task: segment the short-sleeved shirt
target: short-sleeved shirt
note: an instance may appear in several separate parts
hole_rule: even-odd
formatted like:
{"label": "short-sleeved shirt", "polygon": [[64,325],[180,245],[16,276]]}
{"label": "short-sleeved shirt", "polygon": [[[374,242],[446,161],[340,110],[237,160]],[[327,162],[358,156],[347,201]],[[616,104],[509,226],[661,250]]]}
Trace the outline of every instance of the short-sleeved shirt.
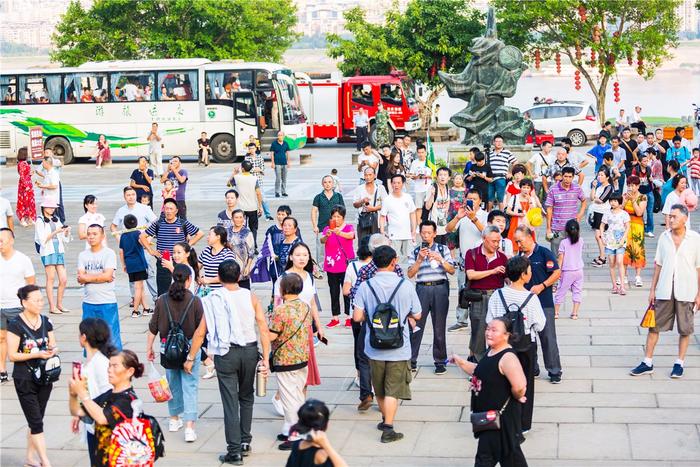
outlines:
{"label": "short-sleeved shirt", "polygon": [[44,176],[42,183],[44,185],[54,186],[57,188],[51,189],[42,188],[42,193],[45,198],[49,198],[58,203],[60,196],[60,174],[58,169],[54,167],[48,170],[47,170],[42,167],[41,171]]}
{"label": "short-sleeved shirt", "polygon": [[552,207],[552,221],[551,226],[553,231],[563,231],[567,221],[577,216],[579,209],[579,202],[585,201],[585,196],[580,186],[574,183],[571,184],[568,190],[563,188],[561,182],[557,182],[550,190],[547,195],[545,202],[545,207]]}
{"label": "short-sleeved shirt", "polygon": [[[478,176],[473,176],[473,177],[470,183],[470,188],[478,190],[481,196],[481,200],[486,200],[488,195],[488,188],[489,182]],[[483,173],[487,178],[493,178],[494,176],[491,166],[487,163],[483,164],[485,165],[480,166],[477,164],[473,164],[470,170],[471,174],[479,173]]]}
{"label": "short-sleeved shirt", "polygon": [[271,145],[271,151],[273,154],[273,160],[275,165],[287,165],[288,161],[287,152],[290,151],[290,147],[288,143],[284,141],[280,144],[276,139]]}
{"label": "short-sleeved shirt", "polygon": [[157,219],[157,217],[153,211],[147,206],[137,202],[133,207],[129,208],[128,205],[124,205],[117,210],[113,219],[112,224],[116,225],[119,230],[125,229],[124,222],[124,218],[129,214],[134,215],[137,219],[137,227],[145,228]]}
{"label": "short-sleeved shirt", "polygon": [[107,421],[106,425],[95,424],[95,433],[97,445],[95,460],[97,467],[110,467],[109,450],[111,443],[111,438],[112,432],[117,425],[124,420],[133,416],[133,411],[131,407],[132,400],[137,398],[133,388],[120,392],[114,392],[110,390],[98,396],[93,401],[102,408],[103,413]]}
{"label": "short-sleeved shirt", "polygon": [[[136,169],[131,173],[130,179],[134,181],[135,184],[140,185],[144,185],[148,187],[150,191],[146,192],[143,188],[137,187],[135,188],[137,196],[137,201],[141,199],[144,194],[149,195],[153,200],[153,191],[151,183],[148,183],[143,173],[140,170]],[[154,175],[153,171],[151,169],[147,169],[148,178],[153,179]]]}
{"label": "short-sleeved shirt", "polygon": [[279,305],[274,309],[270,319],[269,330],[278,335],[272,343],[272,369],[277,372],[297,370],[306,366],[309,358],[309,327],[311,326],[312,318],[309,305],[298,298]]}
{"label": "short-sleeved shirt", "polygon": [[615,249],[624,247],[626,244],[627,238],[625,234],[626,230],[625,224],[630,223],[630,215],[622,209],[617,212],[610,210],[604,214],[601,223],[605,224],[607,227],[603,234],[603,240],[606,247],[610,249]]}
{"label": "short-sleeved shirt", "polygon": [[[97,253],[90,250],[84,250],[79,254],[78,261],[78,269],[83,270],[89,275],[95,275],[104,273],[108,269],[112,269],[113,277],[117,267],[117,261],[115,252],[111,248],[102,247]],[[83,284],[83,302],[90,304],[111,304],[117,302],[115,291],[115,280],[110,282]]]}
{"label": "short-sleeved shirt", "polygon": [[[467,251],[480,245],[482,241],[481,232],[473,221],[466,216],[458,221],[456,228],[458,231],[460,251],[463,257]],[[476,217],[482,226],[486,226],[488,215],[487,211],[480,209],[476,211]]]}
{"label": "short-sleeved shirt", "polygon": [[[433,261],[426,257],[421,263],[416,278],[416,283],[429,282],[434,282],[448,279],[448,273],[439,261],[437,265]],[[443,260],[449,264],[454,265],[454,261],[450,252],[446,246],[434,242],[429,249],[431,251],[435,251],[439,252]],[[411,267],[417,260],[421,247],[419,244],[408,257],[408,266]]]}
{"label": "short-sleeved shirt", "polygon": [[[28,354],[48,349],[48,333],[53,331],[53,323],[48,317],[41,315],[41,326],[36,330],[31,329],[26,322],[23,321],[21,316],[17,316],[9,321],[7,327],[7,331],[19,337],[20,339],[17,351],[24,354]],[[28,369],[37,367],[34,359],[29,361],[15,362],[12,375],[13,379],[22,380],[30,380],[32,377]],[[10,353],[16,349],[9,349]]]}
{"label": "short-sleeved shirt", "polygon": [[171,224],[164,219],[155,221],[145,230],[146,235],[152,237],[156,237],[156,249],[159,251],[168,251],[172,254],[175,243],[187,241],[187,237],[196,235],[200,229],[188,221],[177,217]]}
{"label": "short-sleeved shirt", "polygon": [[408,240],[414,237],[411,229],[410,214],[415,212],[416,208],[415,204],[411,196],[403,192],[399,198],[391,194],[385,198],[380,212],[382,216],[387,216],[387,222],[386,233],[391,240]]}
{"label": "short-sleeved shirt", "polygon": [[625,149],[619,146],[616,150],[611,147],[610,151],[613,155],[613,164],[617,167],[622,162],[626,160],[626,153]]}
{"label": "short-sleeved shirt", "polygon": [[[156,134],[160,139],[160,142],[157,138],[153,138],[149,140],[149,153],[162,153],[163,137],[161,131],[157,129]],[[148,138],[151,134],[149,131]],[[131,101],[135,99],[127,99]]]}
{"label": "short-sleeved shirt", "polygon": [[[366,184],[359,185],[353,192],[353,204],[366,197],[369,198],[369,207],[382,206],[382,200],[386,198],[388,194],[383,184],[375,182],[374,185],[375,188],[372,193],[368,193]],[[358,209],[358,214],[365,211],[365,206],[361,205]],[[376,199],[374,198],[376,193]]]}
{"label": "short-sleeved shirt", "polygon": [[676,160],[681,167],[680,169],[680,173],[686,174],[687,166],[683,166],[691,157],[691,153],[686,146],[682,146],[679,148],[671,147],[667,150],[666,157],[666,161],[669,162],[672,160]]}
{"label": "short-sleeved shirt", "polygon": [[[488,310],[486,315],[485,322],[488,323],[494,319],[505,315],[507,311],[503,304],[504,301],[508,306],[515,305],[521,306],[527,300],[531,293],[528,291],[517,290],[507,286],[499,290],[503,295],[503,301],[497,290],[490,298],[488,304]],[[537,296],[533,296],[521,310],[524,316],[525,327],[525,334],[529,335],[533,343],[536,340],[535,335],[543,330],[546,324],[546,318],[539,300]]]}
{"label": "short-sleeved shirt", "polygon": [[620,146],[625,152],[625,169],[628,176],[631,172],[631,170],[634,163],[634,151],[637,147],[637,142],[632,139],[625,141],[621,139],[620,142]]}
{"label": "short-sleeved shirt", "polygon": [[[218,253],[214,254],[211,246],[208,246],[201,251],[199,255],[199,262],[202,264],[203,274],[205,278],[214,278],[218,276],[218,267],[223,261],[230,260],[236,260],[234,253],[231,249],[224,247]],[[222,287],[222,283],[217,283],[213,284],[208,284],[210,288],[218,288]],[[241,275],[243,271],[241,268]]]}
{"label": "short-sleeved shirt", "polygon": [[429,189],[432,183],[432,169],[427,166],[427,161],[421,161],[419,158],[412,161],[409,171],[409,173],[415,176],[419,176],[422,178],[417,178],[413,180],[413,187],[414,193],[426,193]]}
{"label": "short-sleeved shirt", "polygon": [[[483,244],[466,252],[464,263],[465,265],[464,270],[485,271],[490,270],[501,266],[505,267],[508,259],[506,255],[500,251],[496,251],[492,257],[487,257],[483,249]],[[505,273],[497,273],[488,276],[481,279],[469,281],[469,287],[478,290],[492,290],[504,287]]]}
{"label": "short-sleeved shirt", "polygon": [[329,199],[324,192],[317,194],[312,201],[312,205],[318,209],[318,214],[317,227],[321,230],[328,226],[332,208],[337,205],[345,206],[343,195],[334,191]]}
{"label": "short-sleeved shirt", "polygon": [[353,116],[353,121],[356,128],[361,127],[367,127],[369,123],[368,115],[366,114],[360,114],[358,113]]}
{"label": "short-sleeved shirt", "polygon": [[143,246],[139,243],[140,231],[132,231],[121,235],[119,242],[119,247],[123,252],[126,271],[130,274],[142,271],[146,271],[148,267],[145,256]]}
{"label": "short-sleeved shirt", "polygon": [[570,238],[567,237],[560,242],[558,253],[564,255],[564,259],[561,265],[562,271],[578,271],[583,270],[584,266],[583,259],[583,251],[584,241],[580,237],[578,242],[572,243]]}
{"label": "short-sleeved shirt", "polygon": [[366,167],[370,167],[376,164],[375,173],[378,172],[378,168],[381,161],[381,157],[373,153],[368,155],[363,152],[358,157],[358,166],[363,162],[367,162],[360,173],[360,180],[364,180],[364,171]]}
{"label": "short-sleeved shirt", "polygon": [[413,285],[410,281],[404,279],[395,295],[392,303],[399,314],[399,318],[403,328],[403,347],[396,349],[375,349],[370,344],[369,322],[378,303],[369,287],[370,283],[380,300],[387,301],[394,290],[402,279],[393,272],[378,271],[373,278],[361,284],[356,293],[354,299],[355,306],[366,313],[364,325],[366,330],[364,351],[369,359],[381,361],[406,361],[411,358],[410,329],[406,322],[408,315],[417,315],[421,313],[421,305]]}
{"label": "short-sleeved shirt", "polygon": [[[532,276],[530,280],[525,286],[528,290],[535,285],[542,284],[545,280],[549,278],[554,271],[559,269],[559,265],[555,256],[550,249],[536,244],[532,253],[528,258],[531,264]],[[551,308],[554,306],[553,299],[552,286],[543,289],[538,296],[541,304],[543,308]]]}
{"label": "short-sleeved shirt", "polygon": [[5,197],[0,197],[0,228],[8,228],[7,219],[9,217],[13,217],[13,211],[10,203]]}
{"label": "short-sleeved shirt", "polygon": [[498,179],[505,178],[509,169],[517,160],[515,156],[507,150],[504,149],[497,153],[493,152],[489,155],[488,162],[493,173],[494,179]]}
{"label": "short-sleeved shirt", "polygon": [[188,173],[186,169],[182,168],[178,171],[180,176],[185,177],[185,181],[181,183],[178,180],[175,174],[169,171],[167,178],[173,182],[173,185],[176,191],[176,195],[175,197],[176,201],[186,201],[186,191],[188,179]]}
{"label": "short-sleeved shirt", "polygon": [[698,292],[697,270],[700,269],[700,234],[687,228],[685,236],[677,249],[674,243],[671,231],[667,230],[662,233],[659,239],[655,256],[655,264],[661,267],[659,278],[655,291],[656,299],[661,300],[670,300],[672,294],[677,301],[693,302]]}
{"label": "short-sleeved shirt", "polygon": [[[87,227],[96,224],[104,227],[105,216],[99,213],[93,213],[87,212],[81,216],[78,221],[78,225],[83,224]],[[107,239],[105,235],[102,242],[103,246],[107,246]],[[86,239],[85,244],[85,248],[89,250],[90,246]]]}
{"label": "short-sleeved shirt", "polygon": [[0,309],[21,308],[21,303],[17,295],[18,289],[26,285],[26,279],[36,275],[31,261],[27,255],[15,250],[11,258],[7,261],[0,254]]}
{"label": "short-sleeved shirt", "polygon": [[551,164],[552,154],[545,155],[541,152],[538,153],[533,155],[528,161],[533,167],[533,171],[534,175],[536,181],[539,181],[541,176],[546,176],[548,168]]}
{"label": "short-sleeved shirt", "polygon": [[607,142],[604,146],[597,144],[586,153],[595,158],[596,162],[596,168],[603,164],[603,157],[605,153],[610,151],[611,147]]}

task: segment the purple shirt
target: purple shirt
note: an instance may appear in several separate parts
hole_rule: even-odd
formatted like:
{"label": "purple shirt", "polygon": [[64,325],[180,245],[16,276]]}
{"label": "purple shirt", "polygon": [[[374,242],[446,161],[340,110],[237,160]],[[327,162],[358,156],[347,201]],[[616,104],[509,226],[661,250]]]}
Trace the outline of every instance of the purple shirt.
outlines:
{"label": "purple shirt", "polygon": [[577,184],[572,183],[568,191],[562,187],[561,182],[559,182],[551,188],[547,195],[545,202],[545,208],[552,207],[552,222],[551,227],[552,231],[563,231],[568,220],[576,218],[579,208],[579,202],[585,202],[585,196],[582,189]]}
{"label": "purple shirt", "polygon": [[562,271],[576,271],[583,270],[584,266],[583,259],[583,240],[579,238],[579,242],[572,244],[570,238],[564,238],[560,244],[559,249],[559,254],[564,254],[564,258],[562,264],[560,265]]}
{"label": "purple shirt", "polygon": [[186,191],[188,178],[188,174],[187,170],[181,167],[179,171],[179,175],[185,177],[185,182],[180,183],[175,175],[171,172],[168,173],[168,179],[172,180],[173,184],[176,189],[176,201],[185,201],[186,197]]}

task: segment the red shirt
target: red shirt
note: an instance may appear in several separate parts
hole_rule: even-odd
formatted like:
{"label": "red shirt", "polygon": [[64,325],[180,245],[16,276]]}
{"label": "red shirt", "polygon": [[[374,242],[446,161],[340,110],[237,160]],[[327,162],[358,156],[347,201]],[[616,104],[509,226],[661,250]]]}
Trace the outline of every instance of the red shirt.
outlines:
{"label": "red shirt", "polygon": [[[489,259],[484,253],[482,245],[476,246],[476,248],[469,250],[465,256],[465,271],[470,270],[479,271],[486,271],[501,266],[505,267],[508,259],[505,254],[497,250],[495,256]],[[470,288],[480,290],[492,290],[504,287],[505,274],[497,273],[478,280],[471,280],[469,283]]]}

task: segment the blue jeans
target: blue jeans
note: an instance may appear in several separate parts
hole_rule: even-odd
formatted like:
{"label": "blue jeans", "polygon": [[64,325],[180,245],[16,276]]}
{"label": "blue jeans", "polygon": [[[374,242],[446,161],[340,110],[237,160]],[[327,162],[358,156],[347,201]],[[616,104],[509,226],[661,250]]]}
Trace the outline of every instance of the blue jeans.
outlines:
{"label": "blue jeans", "polygon": [[82,305],[82,319],[91,318],[99,318],[105,321],[111,330],[111,334],[112,342],[119,352],[122,350],[122,344],[120,332],[120,324],[118,312],[118,307],[117,303],[99,304],[91,304],[83,302]]}
{"label": "blue jeans", "polygon": [[626,175],[624,171],[622,171],[618,180],[618,189],[615,193],[620,195],[624,192],[624,188],[626,177]]}
{"label": "blue jeans", "polygon": [[266,218],[272,217],[269,208],[269,206],[266,200],[263,199],[262,204],[263,211]]}
{"label": "blue jeans", "polygon": [[186,373],[183,369],[175,370],[166,369],[166,377],[172,393],[172,398],[168,402],[168,410],[171,417],[183,414],[184,421],[196,421],[198,414],[198,390],[200,359],[198,353],[194,360],[191,374]]}
{"label": "blue jeans", "polygon": [[489,186],[488,199],[487,201],[493,200],[499,203],[503,202],[506,187],[507,183],[505,178],[499,178],[494,180]]}
{"label": "blue jeans", "polygon": [[645,227],[645,233],[653,233],[654,229],[653,214],[654,200],[654,196],[653,191],[646,194],[647,198],[646,212]]}

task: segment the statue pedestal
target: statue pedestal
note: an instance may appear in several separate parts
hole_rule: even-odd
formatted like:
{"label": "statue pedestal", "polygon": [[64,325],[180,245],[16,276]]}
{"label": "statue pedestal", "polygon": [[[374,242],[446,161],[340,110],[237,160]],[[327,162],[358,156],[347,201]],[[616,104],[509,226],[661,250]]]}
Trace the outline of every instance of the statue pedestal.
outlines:
{"label": "statue pedestal", "polygon": [[533,149],[533,144],[524,144],[522,145],[509,145],[505,148],[510,151],[517,158],[517,162],[524,164],[529,160],[532,155]]}

